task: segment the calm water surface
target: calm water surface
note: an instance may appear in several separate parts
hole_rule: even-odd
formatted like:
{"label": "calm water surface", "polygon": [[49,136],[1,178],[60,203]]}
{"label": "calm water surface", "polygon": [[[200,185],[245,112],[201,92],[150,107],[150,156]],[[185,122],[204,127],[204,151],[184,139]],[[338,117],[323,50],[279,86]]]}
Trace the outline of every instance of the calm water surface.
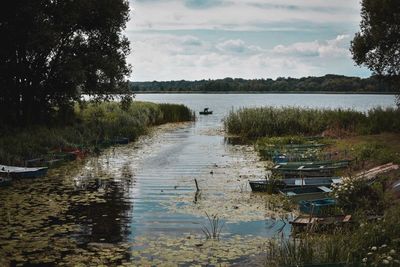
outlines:
{"label": "calm water surface", "polygon": [[[197,112],[208,106],[214,113],[209,116],[198,116],[197,122],[162,126],[136,142],[106,150],[102,155],[71,164],[49,172],[48,177],[28,183],[24,181],[17,181],[10,190],[0,189],[1,226],[4,230],[0,235],[0,254],[3,258],[20,256],[19,261],[34,262],[50,246],[54,250],[45,257],[51,262],[70,261],[85,262],[74,256],[85,254],[78,249],[89,249],[91,244],[119,244],[128,242],[133,254],[128,257],[124,254],[124,259],[130,261],[145,258],[152,261],[159,259],[170,261],[172,243],[180,247],[182,243],[174,243],[176,239],[192,240],[192,236],[203,237],[202,229],[208,225],[206,214],[218,216],[224,225],[221,232],[221,238],[229,247],[242,245],[242,250],[215,252],[223,257],[215,261],[241,262],[239,256],[250,250],[243,245],[248,243],[254,247],[253,241],[260,237],[272,237],[279,233],[291,233],[287,220],[296,214],[283,211],[275,197],[251,193],[248,184],[248,180],[263,177],[266,163],[260,162],[252,147],[231,144],[223,137],[222,120],[233,108],[260,106],[293,106],[327,108],[351,108],[363,111],[379,106],[386,107],[395,106],[394,97],[385,95],[358,95],[234,94],[138,94],[136,100],[185,104]],[[201,245],[192,243],[184,253],[200,253],[195,248]],[[196,194],[194,179],[198,181],[201,190],[200,194]],[[28,246],[36,239],[39,249]]]}

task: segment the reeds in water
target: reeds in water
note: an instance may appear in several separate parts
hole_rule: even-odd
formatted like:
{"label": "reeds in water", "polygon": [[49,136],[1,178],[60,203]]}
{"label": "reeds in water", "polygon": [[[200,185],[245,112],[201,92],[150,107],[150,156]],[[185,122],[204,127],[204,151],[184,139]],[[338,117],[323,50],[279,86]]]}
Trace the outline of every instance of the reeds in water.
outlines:
{"label": "reeds in water", "polygon": [[337,109],[333,110],[329,109],[312,109],[292,107],[283,107],[279,108],[273,107],[264,107],[260,108],[243,108],[236,111],[231,111],[224,121],[224,125],[226,130],[229,134],[238,135],[244,138],[253,139],[266,136],[301,135],[319,135],[323,133],[360,134],[375,134],[383,132],[400,132],[400,110],[391,108],[384,109],[380,108],[373,109],[365,113],[349,109]]}

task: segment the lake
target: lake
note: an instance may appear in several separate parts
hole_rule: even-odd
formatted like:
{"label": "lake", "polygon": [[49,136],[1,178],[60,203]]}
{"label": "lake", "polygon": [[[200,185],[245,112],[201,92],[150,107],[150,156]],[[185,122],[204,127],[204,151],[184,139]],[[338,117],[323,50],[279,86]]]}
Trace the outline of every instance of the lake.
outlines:
{"label": "lake", "polygon": [[[251,193],[247,180],[264,178],[267,162],[261,162],[251,146],[231,144],[230,140],[224,137],[222,120],[231,110],[243,107],[268,106],[294,106],[316,108],[351,108],[363,111],[379,106],[395,107],[394,97],[387,95],[338,95],[304,94],[138,94],[135,100],[156,102],[185,104],[197,113],[206,107],[213,111],[213,115],[199,116],[195,122],[158,126],[148,135],[125,146],[118,146],[105,150],[99,157],[93,157],[50,171],[48,176],[41,180],[28,181],[18,181],[9,189],[0,191],[2,218],[9,219],[0,223],[3,230],[0,236],[0,241],[8,253],[18,254],[25,261],[32,262],[45,256],[50,262],[69,263],[91,261],[93,256],[116,257],[121,263],[158,265],[164,263],[189,265],[194,263],[216,265],[222,263],[244,263],[250,255],[262,254],[267,237],[271,238],[280,235],[289,235],[291,230],[288,221],[296,215],[296,211],[286,210],[280,197]],[[216,218],[221,231],[220,241],[212,243],[206,242],[204,232],[211,226],[207,216]],[[201,191],[196,193],[195,178]],[[45,253],[50,246],[53,251]]]}

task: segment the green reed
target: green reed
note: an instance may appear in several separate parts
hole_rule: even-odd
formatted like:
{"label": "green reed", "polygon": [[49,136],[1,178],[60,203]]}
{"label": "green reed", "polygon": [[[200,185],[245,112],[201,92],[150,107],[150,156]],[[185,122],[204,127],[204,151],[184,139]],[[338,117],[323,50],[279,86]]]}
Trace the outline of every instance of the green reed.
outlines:
{"label": "green reed", "polygon": [[265,137],[289,135],[319,135],[323,133],[332,134],[375,134],[383,132],[400,132],[400,110],[391,108],[384,109],[380,108],[373,109],[365,113],[349,109],[337,109],[333,110],[327,109],[314,109],[291,107],[284,107],[280,108],[272,107],[264,107],[260,108],[243,108],[236,111],[231,111],[224,121],[224,127],[229,134],[239,135],[244,138],[253,139],[261,137]]}
{"label": "green reed", "polygon": [[37,126],[24,129],[14,129],[3,132],[0,138],[0,164],[23,164],[24,160],[43,156],[55,149],[62,147],[71,147],[92,149],[100,144],[112,143],[115,138],[124,137],[134,140],[148,131],[149,127],[170,122],[177,122],[194,120],[194,116],[191,110],[185,106],[172,104],[157,104],[146,102],[135,102],[131,103],[123,108],[119,103],[114,102],[92,103],[88,103],[84,105],[76,105],[74,112],[75,116],[74,120],[67,125],[47,127],[45,126]]}

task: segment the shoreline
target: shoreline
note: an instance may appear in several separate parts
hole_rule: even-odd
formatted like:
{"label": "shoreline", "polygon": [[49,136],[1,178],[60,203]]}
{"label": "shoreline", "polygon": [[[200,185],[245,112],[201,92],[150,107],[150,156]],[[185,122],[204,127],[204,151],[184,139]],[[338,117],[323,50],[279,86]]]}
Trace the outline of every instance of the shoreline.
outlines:
{"label": "shoreline", "polygon": [[206,91],[133,91],[134,94],[327,94],[338,95],[338,94],[347,95],[392,95],[394,96],[398,93],[392,92],[351,92],[329,91],[266,91],[268,92],[262,91]]}

